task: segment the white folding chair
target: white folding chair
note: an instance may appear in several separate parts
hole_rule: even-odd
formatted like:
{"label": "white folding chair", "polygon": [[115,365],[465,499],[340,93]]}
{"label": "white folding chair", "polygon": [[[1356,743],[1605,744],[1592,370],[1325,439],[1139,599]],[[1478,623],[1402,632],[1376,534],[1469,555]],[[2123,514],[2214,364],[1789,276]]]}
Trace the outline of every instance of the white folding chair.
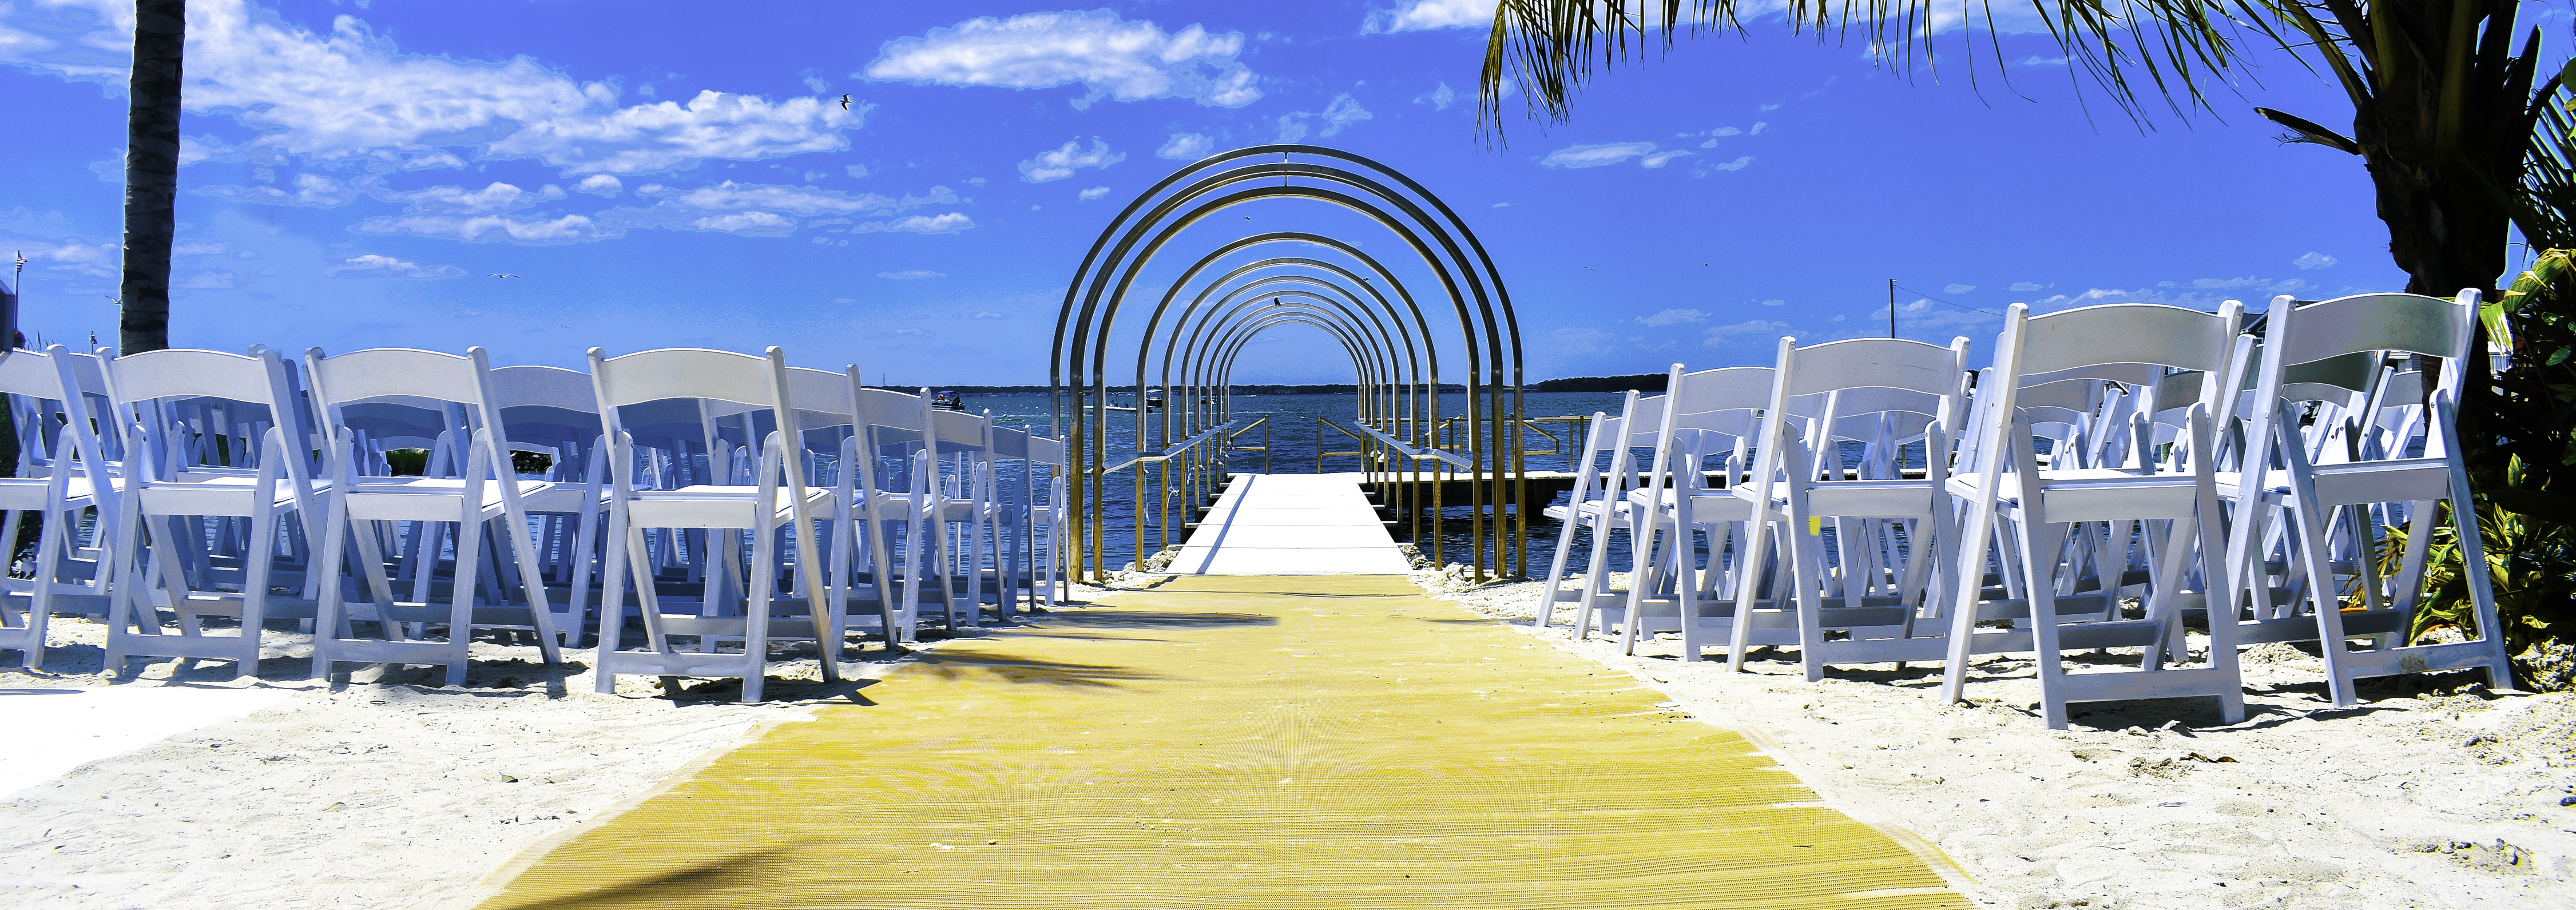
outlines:
{"label": "white folding chair", "polygon": [[603,584],[601,542],[608,514],[606,438],[591,377],[579,371],[543,366],[511,366],[490,369],[488,376],[490,400],[500,413],[512,451],[535,451],[547,456],[550,487],[521,495],[521,506],[537,527],[540,559],[548,559],[547,584],[565,588],[566,621],[556,624],[567,645],[577,645],[596,604],[592,591]]}
{"label": "white folding chair", "polygon": [[[1624,621],[1629,590],[1614,587],[1609,542],[1614,534],[1626,534],[1633,553],[1638,544],[1639,521],[1629,498],[1644,476],[1634,453],[1636,449],[1656,450],[1666,395],[1642,396],[1632,392],[1623,397],[1621,415],[1613,420],[1619,432],[1597,442],[1610,455],[1601,483],[1605,499],[1600,505],[1577,507],[1577,517],[1588,522],[1593,543],[1582,582],[1575,592],[1575,632],[1577,639],[1587,639],[1596,625],[1606,634],[1611,625]],[[1633,586],[1639,578],[1632,570],[1629,583]],[[1542,611],[1553,606],[1543,600]]]}
{"label": "white folding chair", "polygon": [[[1627,439],[1622,421],[1603,412],[1594,412],[1577,460],[1574,481],[1565,504],[1549,504],[1541,514],[1560,523],[1558,540],[1546,579],[1550,582],[1539,603],[1534,623],[1539,629],[1550,626],[1556,604],[1581,601],[1600,573],[1587,572],[1584,586],[1569,590],[1563,587],[1577,529],[1587,530],[1591,543],[1592,563],[1603,563],[1607,547],[1608,512],[1624,507],[1624,489],[1615,488],[1622,466],[1617,462],[1625,454],[1615,447]],[[1623,395],[1622,415],[1638,393],[1632,389]]]}
{"label": "white folding chair", "polygon": [[[2236,342],[2242,305],[2231,301],[2214,314],[2163,305],[2109,304],[2032,317],[2023,303],[2010,307],[1991,370],[1980,377],[1968,464],[1949,479],[1949,492],[1963,500],[1959,554],[1941,698],[1960,699],[1972,654],[2025,650],[2033,652],[2047,727],[2065,728],[2071,702],[2205,696],[2217,698],[2222,717],[2232,723],[2245,716],[2232,623],[2213,621],[2207,667],[2179,668],[2168,664],[2183,635],[2181,588],[2191,559],[2222,551],[2211,427],[2224,421],[2234,399],[2213,385],[2187,419],[2185,470],[2173,473],[2126,467],[2040,467],[2029,417],[2017,403],[2023,387],[2078,380],[2098,366],[2131,375],[2138,364],[2232,375],[2248,345]],[[2112,618],[2122,579],[2118,569],[2085,585],[2081,561],[2067,558],[2069,540],[2079,524],[2152,520],[2165,528],[2142,619]],[[2065,649],[2142,647],[2139,670],[2069,674],[2064,665]],[[1996,536],[2008,536],[2002,574],[2019,576],[2020,591],[2001,601],[1984,598],[1988,551]],[[1978,632],[1978,621],[2012,619],[2013,631]],[[2209,590],[2232,590],[2228,583],[2213,577]]]}
{"label": "white folding chair", "polygon": [[[1958,337],[1947,347],[1900,339],[1850,339],[1799,348],[1793,338],[1782,338],[1750,475],[1730,492],[1759,511],[1750,523],[1744,552],[1765,553],[1774,525],[1789,539],[1788,597],[1775,590],[1773,600],[1794,613],[1801,658],[1809,681],[1822,679],[1827,664],[1938,660],[1942,653],[1939,634],[1916,635],[1915,620],[1940,616],[1941,601],[1934,595],[1932,617],[1921,617],[1939,560],[1956,550],[1950,499],[1944,489],[1950,452],[1948,424],[1955,421],[1965,394],[1967,339]],[[1902,478],[1895,450],[1919,423],[1927,450],[1925,478]],[[1864,432],[1877,464],[1847,478],[1840,443]],[[1736,589],[1737,616],[1757,616],[1759,575],[1741,571]],[[1730,628],[1728,668],[1739,670],[1754,622],[1738,622]],[[1839,565],[1829,563],[1820,524],[1834,521]],[[1822,404],[1799,432],[1801,401]],[[1904,544],[1881,549],[1878,537],[1901,532]],[[1822,599],[1836,593],[1841,606],[1828,610]],[[1846,639],[1827,641],[1828,628],[1846,632]],[[1896,550],[1903,550],[1901,566],[1890,566]]]}
{"label": "white folding chair", "polygon": [[[2474,513],[2469,477],[2456,431],[2457,397],[2464,377],[2460,359],[2469,356],[2479,293],[2469,288],[2453,301],[2413,294],[2365,294],[2300,305],[2283,295],[2271,305],[2239,476],[2222,478],[2222,489],[2238,501],[2227,558],[2263,610],[2271,606],[2258,546],[2266,537],[2266,514],[2278,510],[2290,538],[2287,554],[2302,582],[2290,607],[2307,613],[2326,665],[2331,700],[2338,706],[2357,704],[2354,682],[2363,678],[2474,668],[2485,669],[2491,687],[2512,686],[2510,659],[2494,602],[2477,521],[2459,516]],[[2294,367],[2362,353],[2374,367],[2385,352],[2440,357],[2443,364],[2426,410],[2425,450],[2416,458],[2397,453],[2318,464],[2318,450],[2300,436],[2294,400],[2316,394],[2293,389]],[[2430,539],[2446,511],[2458,540],[2476,639],[2427,645],[2404,640],[2421,597]],[[2396,577],[2382,580],[2366,569],[2352,572],[2363,608],[2346,612],[2331,533],[2339,526],[2375,545],[2345,554],[2366,565],[2373,557],[2378,536],[2366,526],[2370,506],[2406,502],[2410,516],[2406,547]],[[2350,638],[2371,635],[2389,643],[2368,651],[2348,651]],[[2299,624],[2293,615],[2264,620],[2258,613],[2257,626]],[[2311,384],[2326,382],[2313,370],[2305,377]]]}
{"label": "white folding chair", "polygon": [[[1686,659],[1695,659],[1698,649],[1746,618],[1734,593],[1741,580],[1760,573],[1769,554],[1741,544],[1751,539],[1744,524],[1757,519],[1753,506],[1729,490],[1709,487],[1705,472],[1708,458],[1723,458],[1728,487],[1735,486],[1746,466],[1746,442],[1755,432],[1772,383],[1770,367],[1737,367],[1686,373],[1676,364],[1669,373],[1667,390],[1654,433],[1656,452],[1651,468],[1626,496],[1631,525],[1632,575],[1621,622],[1623,651],[1633,654],[1636,642],[1658,631],[1681,632]],[[1708,562],[1703,570],[1695,556],[1698,535],[1705,534]],[[1755,636],[1762,644],[1785,644],[1796,640],[1773,633]]]}
{"label": "white folding chair", "polygon": [[[13,396],[19,407],[20,463],[16,478],[0,478],[0,508],[6,508],[5,542],[0,550],[13,556],[19,549],[19,514],[30,511],[42,517],[30,578],[7,578],[0,597],[0,650],[18,650],[27,670],[41,669],[50,617],[57,612],[108,612],[116,556],[122,551],[114,520],[123,483],[97,436],[74,361],[79,356],[55,344],[43,352],[23,349],[0,351],[0,392]],[[84,555],[78,541],[82,512],[97,509],[93,544]],[[63,422],[53,422],[54,409],[34,407],[45,400],[58,403]],[[45,437],[49,428],[56,439],[48,448]]]}
{"label": "white folding chair", "polygon": [[[764,357],[701,349],[664,349],[610,357],[594,347],[588,357],[600,412],[608,430],[611,510],[608,550],[596,669],[597,691],[613,693],[617,675],[634,673],[743,679],[743,701],[762,699],[781,561],[780,534],[783,528],[798,553],[815,553],[813,515],[832,511],[830,490],[808,490],[803,469],[785,434],[796,425],[783,352],[771,346]],[[674,399],[712,400],[768,410],[780,429],[761,441],[749,484],[692,484],[673,489],[647,489],[638,483],[635,443],[623,426],[619,408]],[[648,528],[708,530],[707,559],[721,570],[706,573],[711,587],[739,571],[748,584],[731,592],[741,598],[740,616],[717,615],[724,604],[712,597],[701,602],[699,613],[666,613],[662,607],[644,531]],[[808,610],[798,628],[782,630],[818,642],[823,679],[837,683],[839,650],[827,610]],[[630,583],[638,598],[648,651],[622,650],[621,606]],[[792,562],[804,591],[824,591],[817,559],[799,558]],[[683,653],[672,646],[672,636],[698,637],[701,650]],[[729,654],[710,641],[739,638],[743,651]],[[750,566],[741,568],[740,536],[751,536]]]}
{"label": "white folding chair", "polygon": [[[305,597],[279,597],[270,590],[279,577],[280,543],[292,526],[307,540],[319,540],[325,483],[315,480],[303,421],[294,416],[303,404],[289,388],[284,366],[273,350],[255,346],[247,356],[203,350],[169,349],[115,357],[105,362],[106,377],[126,439],[128,485],[116,521],[120,539],[149,542],[125,548],[111,605],[104,668],[117,673],[131,656],[234,660],[236,677],[256,672],[265,621],[275,618],[313,618],[316,572],[303,572]],[[202,409],[202,398],[257,408],[259,415],[240,413],[195,427],[225,434],[264,425],[255,436],[231,436],[214,447],[177,412]],[[238,518],[240,557],[219,553],[204,542],[233,532]],[[209,634],[201,618],[210,615],[238,618],[238,634]],[[177,634],[163,634],[159,612],[166,607],[177,616]],[[203,464],[206,457],[219,457],[233,464]],[[140,525],[148,537],[131,537]]]}
{"label": "white folding chair", "polygon": [[[319,347],[305,352],[306,373],[329,436],[327,510],[320,553],[311,571],[336,574],[354,544],[357,579],[372,597],[367,616],[352,615],[344,586],[333,579],[323,584],[314,640],[313,677],[326,679],[335,662],[444,665],[448,685],[463,685],[474,627],[531,630],[548,665],[559,664],[560,623],[579,624],[578,614],[557,616],[544,583],[545,569],[532,538],[523,499],[552,489],[551,482],[517,479],[506,442],[507,427],[490,389],[488,355],[476,346],[462,356],[412,349],[369,349],[326,357]],[[390,400],[464,411],[465,457],[456,477],[367,476],[358,472],[359,439],[340,417],[351,405]],[[430,564],[416,575],[408,597],[398,595],[387,577],[379,541],[399,521],[427,531]],[[436,552],[454,553],[446,605],[435,604]],[[487,592],[518,586],[523,598],[489,597],[477,608],[478,578],[488,560],[493,566]],[[427,640],[404,634],[403,625],[445,624],[445,640]],[[374,619],[381,637],[358,638],[350,620]],[[515,558],[517,579],[505,579],[506,559]],[[507,554],[487,551],[487,532],[496,549],[506,542]]]}

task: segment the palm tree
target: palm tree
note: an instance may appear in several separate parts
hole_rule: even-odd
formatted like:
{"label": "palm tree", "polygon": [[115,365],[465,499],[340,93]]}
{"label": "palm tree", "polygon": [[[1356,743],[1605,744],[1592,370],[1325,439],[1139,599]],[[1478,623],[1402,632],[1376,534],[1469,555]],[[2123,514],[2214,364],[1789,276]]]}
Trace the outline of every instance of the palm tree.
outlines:
{"label": "palm tree", "polygon": [[126,158],[125,234],[120,296],[122,354],[167,348],[171,250],[174,237],[186,0],[136,0],[137,19],[129,93],[129,134]]}
{"label": "palm tree", "polygon": [[[2060,47],[2122,108],[2143,121],[2147,93],[2177,115],[2214,109],[2202,84],[2225,79],[2245,61],[2249,39],[2282,47],[2334,78],[2352,100],[2354,117],[2349,136],[2292,114],[2256,107],[2257,113],[2292,130],[2284,141],[2317,144],[2358,156],[2371,174],[2396,265],[2409,275],[2408,291],[2446,296],[2465,287],[2492,288],[2505,267],[2526,148],[2559,75],[2534,86],[2539,34],[2534,28],[2517,51],[2514,0],[2029,0]],[[1521,90],[1534,115],[1563,121],[1572,95],[1591,78],[1594,55],[1610,65],[1655,42],[1668,46],[1678,34],[1709,35],[1743,31],[1734,0],[1501,0],[1492,28],[1482,74],[1480,112],[1488,128],[1498,128],[1506,78]],[[1935,63],[1933,0],[1787,0],[1786,17],[1793,30],[1859,36],[1882,63],[1908,67],[1916,53]],[[1981,52],[1978,39],[1961,39],[1972,78],[1982,55],[2000,65],[2002,48],[1989,36]],[[1993,0],[1976,0],[1992,26]]]}

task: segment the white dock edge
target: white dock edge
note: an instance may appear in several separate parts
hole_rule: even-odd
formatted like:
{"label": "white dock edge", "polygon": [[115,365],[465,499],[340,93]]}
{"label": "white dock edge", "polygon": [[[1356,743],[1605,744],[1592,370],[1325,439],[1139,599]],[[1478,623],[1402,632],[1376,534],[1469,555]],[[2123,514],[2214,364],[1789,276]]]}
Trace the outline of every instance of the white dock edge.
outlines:
{"label": "white dock edge", "polygon": [[1168,571],[1185,574],[1238,575],[1357,574],[1405,574],[1410,567],[1359,487],[1364,475],[1352,473],[1326,474],[1239,474],[1188,539]]}

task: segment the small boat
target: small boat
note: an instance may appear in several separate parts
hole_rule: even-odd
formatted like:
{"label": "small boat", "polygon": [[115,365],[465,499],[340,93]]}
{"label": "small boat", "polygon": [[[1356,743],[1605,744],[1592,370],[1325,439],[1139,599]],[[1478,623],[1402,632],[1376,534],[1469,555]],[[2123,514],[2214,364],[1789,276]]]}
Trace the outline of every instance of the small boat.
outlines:
{"label": "small boat", "polygon": [[1158,409],[1164,407],[1164,394],[1161,388],[1149,388],[1145,394],[1145,407],[1152,409]]}
{"label": "small boat", "polygon": [[934,393],[930,404],[935,408],[961,411],[965,410],[965,404],[961,395],[953,390],[945,390]]}

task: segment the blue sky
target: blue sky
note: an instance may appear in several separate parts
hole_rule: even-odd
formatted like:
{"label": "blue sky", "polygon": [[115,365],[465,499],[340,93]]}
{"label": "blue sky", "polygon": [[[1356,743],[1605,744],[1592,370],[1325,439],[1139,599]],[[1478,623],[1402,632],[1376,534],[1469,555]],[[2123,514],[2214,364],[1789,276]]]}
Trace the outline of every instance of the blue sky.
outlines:
{"label": "blue sky", "polygon": [[[2042,310],[2117,299],[2209,304],[2399,288],[2359,159],[2310,145],[2281,146],[2250,108],[2260,103],[2341,127],[2351,116],[2338,92],[2278,52],[2188,123],[2162,112],[2145,132],[2069,71],[2044,35],[2004,34],[2005,71],[1896,74],[1872,65],[1859,42],[1837,47],[1757,17],[1750,37],[1690,40],[1662,59],[1614,70],[1552,128],[1510,111],[1500,146],[1476,133],[1474,90],[1490,0],[1368,0],[1290,4],[1143,2],[1073,10],[1026,3],[383,1],[345,3],[192,0],[173,344],[217,348],[489,347],[498,362],[577,366],[584,348],[785,346],[792,361],[922,384],[1040,382],[1063,287],[1103,224],[1151,182],[1207,152],[1290,139],[1345,148],[1413,174],[1462,213],[1502,264],[1535,378],[1763,363],[1781,334],[1816,340],[1885,332],[1888,278],[1900,280],[1899,330],[1912,338],[1992,340],[1996,310],[2017,299]],[[115,0],[0,0],[0,77],[12,138],[1,148],[0,247],[27,251],[24,326],[55,341],[113,340],[128,10]],[[1349,381],[1347,359],[1309,330],[1285,329],[1255,345],[1235,374],[1244,381]],[[1284,201],[1258,223],[1369,231]]]}

